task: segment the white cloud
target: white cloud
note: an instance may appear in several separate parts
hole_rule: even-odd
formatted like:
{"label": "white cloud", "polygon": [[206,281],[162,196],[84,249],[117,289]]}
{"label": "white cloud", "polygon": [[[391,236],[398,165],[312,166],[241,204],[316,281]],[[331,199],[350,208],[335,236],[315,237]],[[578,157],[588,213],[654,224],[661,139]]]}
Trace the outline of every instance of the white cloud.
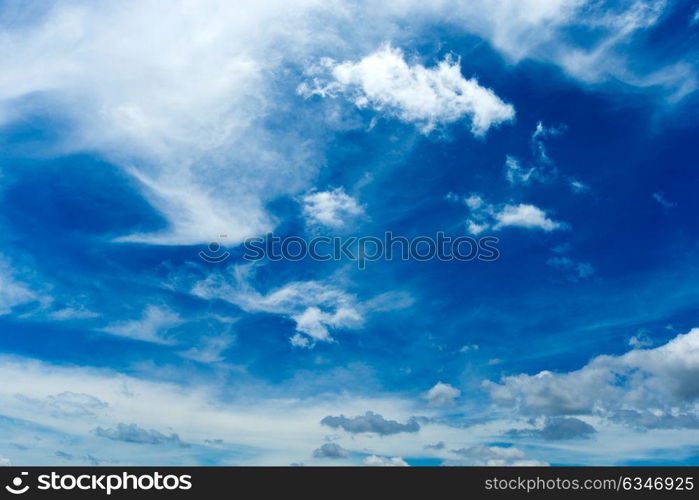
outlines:
{"label": "white cloud", "polygon": [[[25,358],[0,356],[0,379],[9,383],[0,384],[0,401],[5,419],[0,424],[0,445],[8,458],[25,464],[30,456],[32,463],[49,463],[57,448],[81,456],[87,454],[130,464],[165,463],[200,463],[203,443],[221,439],[217,454],[226,453],[227,463],[265,465],[285,465],[311,455],[316,443],[323,442],[328,430],[318,422],[332,411],[355,415],[369,407],[407,421],[412,410],[410,401],[392,397],[356,397],[345,393],[318,395],[303,399],[288,393],[272,395],[267,391],[253,391],[240,398],[234,398],[228,381],[200,379],[184,376],[189,381],[184,385],[145,379],[104,369],[57,365]],[[156,429],[164,435],[177,434],[182,442],[191,444],[191,448],[182,448],[165,456],[156,450],[150,451],[141,445],[100,438],[91,432],[97,427],[116,430],[106,432],[114,437],[121,435],[119,423],[134,423],[139,429]],[[361,450],[370,446],[378,449],[377,454],[395,456],[406,450],[404,441],[396,436],[386,436],[380,441],[356,434],[351,442],[352,450]],[[25,451],[8,447],[8,442],[25,443],[31,447]],[[417,434],[409,446],[421,451],[423,444]],[[7,430],[13,421],[19,423],[9,435]],[[42,436],[41,442],[35,439],[36,434]]]}
{"label": "white cloud", "polygon": [[500,466],[536,466],[547,465],[546,463],[535,460],[528,459],[525,453],[520,449],[516,447],[494,446],[477,445],[469,448],[463,448],[452,451],[461,457],[459,460],[451,461],[451,464],[456,465]]}
{"label": "white cloud", "polygon": [[330,313],[323,311],[317,307],[313,306],[307,308],[299,314],[293,315],[292,318],[296,323],[296,328],[298,332],[308,335],[314,341],[333,341],[329,333],[328,327],[337,328],[348,327],[354,325],[359,325],[364,321],[359,312],[353,307],[337,307],[334,312]]}
{"label": "white cloud", "polygon": [[95,435],[104,438],[117,441],[122,441],[132,443],[157,445],[170,443],[181,444],[180,437],[176,434],[165,435],[154,429],[147,430],[142,428],[135,424],[127,424],[119,422],[115,428],[107,428],[97,427],[94,431]]}
{"label": "white cloud", "polygon": [[250,265],[230,266],[225,273],[214,273],[194,284],[187,291],[196,296],[207,300],[218,299],[226,301],[239,307],[246,312],[278,314],[293,320],[296,325],[296,334],[290,337],[290,343],[296,347],[313,348],[317,342],[333,342],[332,330],[361,328],[369,314],[401,309],[411,305],[414,301],[408,294],[401,292],[386,292],[363,301],[334,283],[334,278],[323,281],[297,281],[288,283],[263,293],[254,288],[252,284],[257,267]]}
{"label": "white cloud", "polygon": [[384,418],[382,415],[368,410],[365,414],[352,417],[347,417],[344,415],[335,416],[331,415],[326,416],[319,422],[323,425],[337,429],[342,429],[347,432],[355,434],[360,433],[376,433],[377,435],[386,436],[401,433],[416,433],[420,431],[421,427],[416,418],[412,417],[405,423],[400,422]]}
{"label": "white cloud", "polygon": [[[529,58],[556,64],[570,75],[585,83],[595,84],[615,79],[637,87],[660,86],[672,100],[680,99],[697,88],[696,68],[680,60],[644,71],[634,68],[639,49],[633,43],[642,33],[655,25],[670,4],[665,0],[633,0],[622,2],[575,0],[505,0],[500,2],[496,10],[488,0],[469,0],[460,3],[458,9],[451,5],[452,21],[487,39],[502,53],[513,62]],[[565,36],[569,29],[588,34],[583,38]],[[448,6],[438,2],[430,4],[446,10]]]}
{"label": "white cloud", "polygon": [[543,210],[533,205],[525,204],[511,205],[507,204],[498,212],[494,216],[496,222],[493,228],[495,230],[506,227],[537,228],[549,232],[561,228],[562,224],[550,219]]}
{"label": "white cloud", "polygon": [[653,349],[636,348],[620,356],[600,355],[578,370],[561,373],[546,371],[533,375],[522,374],[503,377],[499,383],[487,381],[483,384],[497,404],[514,406],[526,414],[562,415],[595,414],[645,427],[699,427],[697,407],[699,391],[696,381],[699,376],[699,329],[693,329],[687,334],[679,335],[665,344]]}
{"label": "white cloud", "polygon": [[[0,123],[7,124],[30,113],[45,112],[63,123],[54,154],[85,152],[98,153],[130,174],[153,207],[164,216],[167,227],[124,236],[118,240],[170,245],[206,243],[225,233],[232,244],[274,228],[275,221],[264,205],[278,196],[297,195],[309,189],[322,160],[323,134],[304,125],[312,120],[286,119],[284,127],[269,126],[269,121],[311,113],[288,92],[290,67],[327,55],[347,62],[329,64],[335,87],[361,106],[373,106],[419,126],[424,131],[468,117],[475,133],[484,134],[488,128],[513,117],[512,107],[472,79],[464,79],[456,62],[446,60],[433,67],[407,62],[400,51],[389,46],[376,50],[386,39],[407,47],[423,29],[446,21],[461,32],[481,36],[512,61],[533,58],[556,63],[581,81],[593,83],[617,79],[640,87],[659,86],[677,100],[698,86],[693,65],[680,61],[662,66],[635,63],[629,53],[637,34],[653,26],[664,12],[665,1],[632,1],[617,5],[579,0],[503,0],[496,9],[486,0],[452,2],[409,0],[381,4],[313,0],[238,2],[172,0],[165,11],[157,0],[94,3],[79,1],[36,3],[37,16],[21,16],[18,26],[4,27],[0,63],[5,71],[0,83]],[[589,37],[564,36],[572,28],[588,33]],[[415,30],[399,29],[407,19]],[[635,71],[631,68],[650,67],[647,71]],[[577,39],[589,39],[584,46]]]}
{"label": "white cloud", "polygon": [[0,254],[0,315],[9,314],[14,307],[40,300],[40,298],[35,292],[30,289],[28,285],[16,279],[14,270],[10,266],[8,262]]}
{"label": "white cloud", "polygon": [[78,319],[90,319],[99,317],[99,314],[88,309],[83,305],[72,305],[50,312],[49,317],[56,320],[62,321]]}
{"label": "white cloud", "polygon": [[518,158],[509,155],[506,157],[505,168],[505,175],[508,182],[512,185],[524,184],[524,185],[528,184],[531,180],[537,176],[537,171],[536,167],[523,168]]}
{"label": "white cloud", "polygon": [[[271,78],[272,70],[308,42],[304,34],[312,13],[332,7],[316,0],[272,1],[261,4],[204,0],[195,5],[186,0],[174,0],[164,10],[158,0],[128,1],[97,4],[86,2],[53,3],[39,8],[41,15],[28,24],[4,31],[0,60],[7,74],[0,82],[0,122],[7,123],[31,108],[32,103],[66,122],[58,152],[90,151],[99,153],[132,175],[151,204],[164,215],[168,227],[154,232],[128,235],[119,240],[160,244],[192,244],[210,241],[222,233],[235,242],[271,229],[275,223],[263,207],[266,201],[276,196],[304,191],[320,164],[312,147],[313,137],[307,134],[302,141],[290,125],[272,132],[264,121],[285,107],[289,101],[273,94],[280,82]],[[323,46],[325,36],[319,34],[315,42]],[[31,99],[41,95],[41,103]]]}
{"label": "white cloud", "polygon": [[329,329],[358,328],[364,323],[365,307],[358,303],[356,297],[332,285],[314,281],[292,282],[262,295],[249,284],[253,268],[239,266],[232,269],[233,273],[232,280],[217,273],[195,284],[191,291],[194,295],[207,299],[217,298],[233,303],[247,312],[263,312],[282,315],[291,318],[296,324],[297,334],[291,337],[290,341],[294,346],[311,348],[318,342],[333,342]]}
{"label": "white cloud", "polygon": [[551,159],[548,155],[544,139],[551,136],[555,136],[561,134],[565,129],[565,127],[547,127],[539,120],[531,137],[532,146],[537,156],[537,160],[542,163],[551,163]]}
{"label": "white cloud", "polygon": [[311,348],[315,346],[308,337],[299,333],[297,333],[289,338],[289,341],[292,346],[302,348]]}
{"label": "white cloud", "polygon": [[[496,231],[509,227],[515,227],[527,229],[538,229],[547,232],[567,228],[564,223],[555,221],[548,217],[545,211],[531,204],[502,204],[496,205],[488,203],[478,194],[472,194],[462,200],[470,210],[470,216],[466,222],[468,231],[473,234],[479,234],[488,229]],[[452,196],[447,198],[453,201],[460,199]]]}
{"label": "white cloud", "polygon": [[542,420],[541,425],[533,428],[515,429],[509,430],[505,435],[517,437],[529,437],[540,438],[549,441],[574,440],[577,439],[589,439],[597,432],[595,428],[583,420],[573,417],[548,417]]}
{"label": "white cloud", "polygon": [[363,214],[364,210],[355,198],[345,193],[344,189],[340,187],[330,191],[315,192],[307,194],[302,198],[303,204],[303,213],[311,223],[318,224],[334,228],[339,228],[345,226],[350,220]]}
{"label": "white cloud", "polygon": [[438,383],[422,395],[422,398],[426,400],[429,406],[436,407],[444,407],[446,408],[455,406],[455,399],[461,396],[461,391],[450,385],[439,381]]}
{"label": "white cloud", "polygon": [[[249,380],[237,385],[238,373],[231,379],[210,378],[205,381],[186,372],[180,374],[185,384],[159,381],[163,373],[155,373],[156,379],[149,380],[146,373],[128,375],[111,370],[53,364],[24,358],[0,356],[0,379],[10,383],[0,385],[0,405],[6,418],[0,424],[0,444],[4,456],[16,463],[61,463],[53,454],[59,449],[90,462],[137,465],[199,463],[212,457],[202,446],[217,442],[213,455],[229,465],[283,465],[308,459],[320,443],[327,442],[328,427],[319,424],[329,414],[360,415],[370,408],[399,422],[407,422],[416,411],[429,417],[439,417],[437,410],[417,407],[414,400],[391,395],[360,396],[342,392],[313,393],[303,398],[285,388],[251,385]],[[520,448],[537,461],[545,456],[555,463],[611,465],[625,459],[679,460],[693,456],[694,450],[688,444],[699,440],[699,429],[659,429],[654,432],[644,432],[593,416],[585,419],[598,430],[594,440],[579,440],[564,447],[544,440],[538,442],[536,448]],[[418,432],[403,432],[376,437],[376,433],[355,433],[335,441],[353,454],[347,461],[359,464],[366,454],[388,457],[427,457],[472,464],[479,459],[453,454],[453,448],[471,448],[492,442],[496,435],[501,443],[506,431],[522,424],[522,420],[498,419],[499,412],[487,409],[483,420],[466,427],[449,425],[432,418],[425,421]],[[97,427],[115,428],[122,422],[135,423],[143,429],[156,429],[166,435],[175,433],[192,447],[178,447],[164,456],[159,449],[100,438],[90,432]],[[445,442],[445,448],[425,450],[425,444]],[[505,458],[496,452],[478,461]],[[533,458],[508,457],[513,461],[527,461]],[[609,443],[609,447],[600,447],[599,442]],[[356,370],[350,370],[350,376],[356,377]]]}
{"label": "white cloud", "polygon": [[653,198],[663,209],[668,210],[676,207],[677,203],[668,200],[662,192],[657,192],[652,195]]}
{"label": "white cloud", "polygon": [[44,403],[58,414],[62,416],[73,417],[86,417],[95,416],[108,408],[108,404],[96,397],[89,394],[66,391],[59,394],[53,395],[49,395]]}
{"label": "white cloud", "polygon": [[385,457],[374,455],[369,455],[363,460],[363,464],[367,466],[380,466],[384,467],[389,466],[399,466],[404,467],[410,465],[406,462],[400,457]]}
{"label": "white cloud", "polygon": [[103,328],[103,331],[114,335],[121,336],[143,341],[164,344],[174,344],[173,340],[166,337],[168,331],[184,323],[184,320],[175,312],[165,307],[161,306],[149,305],[144,311],[141,319],[115,323]]}
{"label": "white cloud", "polygon": [[299,93],[306,96],[314,95],[333,96],[342,94],[360,108],[370,107],[407,123],[414,123],[426,135],[438,126],[455,122],[467,117],[471,122],[471,131],[478,136],[484,135],[490,127],[513,120],[515,113],[513,107],[503,101],[491,90],[480,85],[475,78],[466,79],[461,75],[460,61],[448,57],[433,68],[428,68],[418,63],[409,64],[401,50],[388,45],[356,62],[348,61],[338,63],[330,59],[324,60],[322,64],[330,73],[331,81],[323,81],[322,77],[317,77],[309,84],[302,84],[299,88]]}
{"label": "white cloud", "polygon": [[635,349],[645,348],[653,345],[653,342],[649,336],[647,330],[641,328],[636,334],[629,338],[628,345]]}
{"label": "white cloud", "polygon": [[180,353],[182,357],[202,363],[216,363],[224,360],[223,352],[227,350],[235,341],[234,336],[224,334],[219,336],[210,337],[206,337],[199,340],[199,345],[190,348]]}
{"label": "white cloud", "polygon": [[316,458],[324,458],[337,459],[346,458],[350,456],[350,452],[339,445],[335,443],[325,443],[313,452],[313,456]]}
{"label": "white cloud", "polygon": [[[628,0],[621,2],[602,0],[500,0],[494,9],[490,0],[433,1],[405,0],[398,3],[384,6],[390,19],[401,20],[408,16],[413,20],[422,19],[426,23],[442,20],[453,28],[477,35],[487,40],[511,63],[529,59],[555,64],[580,82],[592,85],[615,81],[642,88],[659,87],[672,102],[680,99],[697,89],[696,66],[686,62],[686,57],[678,56],[676,60],[659,64],[648,64],[642,43],[642,35],[654,26],[675,4],[666,0]],[[585,36],[569,36],[571,31]]]}
{"label": "white cloud", "polygon": [[571,188],[573,192],[577,193],[581,193],[585,192],[589,190],[589,187],[585,184],[578,180],[574,178],[570,178],[569,181],[570,188]]}
{"label": "white cloud", "polygon": [[553,181],[559,177],[559,173],[557,167],[549,156],[545,142],[546,138],[560,134],[565,130],[565,126],[551,127],[547,127],[539,120],[531,136],[530,141],[532,152],[532,158],[527,167],[523,166],[519,159],[510,155],[506,156],[505,167],[505,176],[510,185],[527,185],[532,181],[536,181],[544,183]]}

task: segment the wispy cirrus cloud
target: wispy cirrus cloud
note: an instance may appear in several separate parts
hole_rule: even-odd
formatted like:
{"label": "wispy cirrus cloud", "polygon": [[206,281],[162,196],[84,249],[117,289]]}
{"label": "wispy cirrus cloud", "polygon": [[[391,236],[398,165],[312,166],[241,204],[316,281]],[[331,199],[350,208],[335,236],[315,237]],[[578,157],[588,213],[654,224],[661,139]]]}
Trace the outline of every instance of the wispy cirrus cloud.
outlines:
{"label": "wispy cirrus cloud", "polygon": [[110,334],[129,338],[139,340],[161,344],[174,344],[174,340],[167,337],[168,331],[184,323],[185,320],[178,314],[167,307],[154,305],[149,305],[144,310],[141,318],[139,319],[114,323],[103,328],[103,331]]}
{"label": "wispy cirrus cloud", "polygon": [[236,305],[247,312],[279,314],[290,318],[295,322],[297,333],[289,339],[293,346],[310,348],[317,342],[333,342],[330,329],[356,328],[363,324],[365,312],[356,297],[331,284],[314,281],[292,282],[263,294],[256,290],[250,282],[254,268],[250,266],[235,266],[230,275],[213,274],[194,284],[191,290],[192,294],[205,299],[221,299]]}
{"label": "wispy cirrus cloud", "polygon": [[[439,22],[458,27],[459,32],[480,36],[513,61],[532,58],[557,64],[585,84],[620,80],[635,86],[660,88],[677,100],[697,88],[696,67],[681,60],[654,70],[636,70],[653,65],[637,64],[623,53],[669,9],[666,1],[589,2],[583,0],[505,1],[495,10],[485,0],[450,3],[412,0],[395,5],[370,6],[372,22],[347,24],[347,18],[367,19],[362,14],[369,4],[314,0],[276,1],[262,5],[204,0],[194,9],[186,0],[173,1],[166,13],[155,0],[121,3],[63,2],[33,3],[40,16],[18,16],[20,26],[6,27],[0,62],[8,75],[0,84],[0,123],[10,124],[28,114],[47,113],[64,122],[63,133],[44,148],[55,153],[95,152],[127,172],[155,210],[164,217],[164,227],[139,228],[128,234],[115,235],[117,241],[165,245],[203,244],[224,233],[232,243],[271,230],[277,222],[264,205],[275,197],[297,195],[309,189],[323,161],[323,136],[289,118],[285,127],[274,127],[276,116],[299,117],[308,112],[287,93],[287,68],[328,57],[325,67],[332,77],[327,83],[305,87],[305,92],[340,92],[358,106],[375,108],[426,131],[463,119],[470,120],[474,134],[483,135],[487,130],[514,117],[514,108],[473,77],[464,78],[456,57],[431,66],[407,60],[399,46],[409,38],[398,29],[408,18],[419,32]],[[582,36],[566,37],[566,30],[577,30]]]}
{"label": "wispy cirrus cloud", "polygon": [[30,289],[29,285],[17,279],[14,271],[8,262],[0,254],[0,315],[8,314],[17,306],[33,302],[40,299],[39,295]]}
{"label": "wispy cirrus cloud", "polygon": [[334,342],[332,331],[362,327],[368,315],[374,312],[388,311],[409,306],[412,300],[403,294],[393,293],[382,294],[365,301],[360,301],[355,295],[344,290],[330,280],[322,281],[294,281],[261,294],[253,285],[256,268],[250,265],[231,266],[226,273],[214,273],[194,284],[190,291],[193,295],[207,300],[218,299],[234,304],[249,313],[266,313],[282,315],[293,320],[296,326],[296,333],[290,339],[291,344],[297,347],[312,348],[318,342]]}

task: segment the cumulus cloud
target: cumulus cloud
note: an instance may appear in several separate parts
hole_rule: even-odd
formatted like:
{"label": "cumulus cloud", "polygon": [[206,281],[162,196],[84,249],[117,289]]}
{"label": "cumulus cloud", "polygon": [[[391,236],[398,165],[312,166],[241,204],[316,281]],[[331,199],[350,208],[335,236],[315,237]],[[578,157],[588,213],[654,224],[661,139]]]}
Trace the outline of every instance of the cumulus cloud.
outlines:
{"label": "cumulus cloud", "polygon": [[352,219],[363,214],[364,210],[355,198],[345,193],[344,189],[340,187],[330,191],[313,192],[306,195],[302,198],[303,206],[303,212],[307,219],[312,224],[316,224],[326,226],[332,228],[340,228],[346,225]]}
{"label": "cumulus cloud", "polygon": [[369,411],[362,415],[350,418],[343,415],[337,416],[327,416],[321,420],[321,424],[333,428],[340,428],[346,431],[354,434],[359,433],[375,433],[384,436],[403,432],[410,433],[418,432],[420,428],[416,418],[412,417],[405,424],[392,420],[386,420],[382,415]]}
{"label": "cumulus cloud", "polygon": [[336,308],[334,312],[330,313],[322,311],[319,307],[312,306],[307,308],[299,314],[292,315],[292,319],[296,322],[296,328],[298,332],[306,335],[315,341],[332,341],[328,328],[339,328],[357,326],[362,324],[363,320],[361,315],[356,309],[340,307]]}
{"label": "cumulus cloud", "polygon": [[115,323],[104,328],[103,331],[114,335],[121,336],[143,341],[164,344],[174,344],[173,340],[165,338],[168,331],[184,323],[184,320],[175,312],[166,307],[160,306],[150,305],[143,312],[142,318],[135,320]]}
{"label": "cumulus cloud", "polygon": [[545,420],[544,426],[540,429],[514,429],[507,432],[508,435],[533,437],[551,441],[578,439],[587,439],[597,432],[593,426],[582,420],[574,417],[550,417]]}
{"label": "cumulus cloud", "polygon": [[330,96],[343,95],[360,108],[372,108],[405,122],[414,124],[426,135],[440,125],[452,123],[468,117],[472,132],[478,136],[484,135],[490,127],[512,120],[515,115],[514,108],[500,99],[492,90],[481,86],[475,78],[466,79],[461,75],[460,61],[447,57],[434,68],[428,68],[419,63],[409,64],[401,50],[388,45],[356,62],[348,61],[338,63],[331,59],[322,60],[322,65],[330,74],[330,80],[326,81],[321,77],[314,78],[312,82],[303,84],[299,88],[299,93],[306,96],[317,95]]}
{"label": "cumulus cloud", "polygon": [[320,447],[313,452],[314,458],[329,458],[334,459],[347,458],[350,454],[350,452],[339,445],[335,443],[325,443]]}
{"label": "cumulus cloud", "polygon": [[506,227],[536,228],[548,232],[562,228],[562,223],[554,221],[547,217],[546,212],[536,206],[528,204],[508,205],[503,206],[501,210],[494,214],[494,218],[496,222],[493,226],[495,230]]}
{"label": "cumulus cloud", "polygon": [[432,388],[425,392],[421,397],[427,401],[428,406],[437,407],[453,407],[456,405],[455,400],[461,395],[461,391],[450,385],[439,381]]}
{"label": "cumulus cloud", "polygon": [[98,436],[112,440],[132,443],[157,445],[173,443],[177,444],[181,443],[179,436],[176,434],[165,435],[153,429],[149,430],[144,429],[134,424],[119,423],[115,428],[106,428],[98,427],[94,429],[94,433]]}
{"label": "cumulus cloud", "polygon": [[652,349],[634,349],[622,355],[600,355],[578,370],[559,373],[543,371],[534,375],[521,374],[503,377],[499,383],[484,381],[484,386],[495,403],[505,406],[513,406],[523,413],[553,416],[578,415],[598,415],[645,427],[670,427],[695,426],[699,388],[696,382],[699,372],[699,329],[694,329],[686,334],[679,335],[665,344]]}
{"label": "cumulus cloud", "polygon": [[453,452],[461,457],[458,461],[447,462],[447,464],[456,465],[498,466],[525,466],[548,465],[539,461],[528,459],[525,453],[520,449],[515,447],[495,446],[478,445],[472,447],[453,450]]}
{"label": "cumulus cloud", "polygon": [[501,204],[497,205],[489,203],[479,194],[471,194],[463,198],[451,193],[446,197],[451,201],[459,201],[464,203],[470,211],[470,215],[466,223],[468,232],[476,235],[490,229],[496,231],[510,227],[541,230],[549,232],[566,228],[566,224],[551,219],[544,210],[530,204]]}
{"label": "cumulus cloud", "polygon": [[410,466],[407,462],[400,457],[384,457],[375,455],[371,455],[364,458],[363,464],[367,466],[380,466],[384,467],[389,466],[398,466],[403,467]]}

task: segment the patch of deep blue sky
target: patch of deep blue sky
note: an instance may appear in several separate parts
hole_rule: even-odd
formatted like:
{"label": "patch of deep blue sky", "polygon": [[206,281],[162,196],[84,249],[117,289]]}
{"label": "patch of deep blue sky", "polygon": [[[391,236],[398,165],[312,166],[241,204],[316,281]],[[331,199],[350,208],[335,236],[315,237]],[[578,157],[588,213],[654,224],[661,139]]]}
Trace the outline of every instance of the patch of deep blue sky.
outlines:
{"label": "patch of deep blue sky", "polygon": [[[99,333],[106,322],[136,319],[148,304],[166,304],[190,321],[173,331],[190,346],[223,327],[212,315],[236,317],[236,342],[223,353],[227,361],[246,366],[251,376],[285,387],[300,373],[312,374],[294,389],[301,392],[350,390],[360,392],[393,391],[417,395],[439,379],[472,390],[474,402],[483,397],[477,388],[481,381],[505,373],[536,372],[543,369],[569,370],[579,367],[595,354],[626,352],[628,338],[644,329],[658,344],[695,326],[699,303],[699,242],[696,96],[690,95],[678,104],[668,104],[662,89],[635,89],[618,82],[586,87],[550,65],[528,61],[510,66],[484,40],[458,36],[445,29],[421,36],[407,51],[435,62],[448,53],[460,54],[463,76],[473,76],[516,108],[516,122],[490,130],[484,139],[474,139],[465,122],[449,125],[425,138],[411,125],[381,117],[372,129],[341,133],[327,146],[327,162],[315,185],[321,189],[362,185],[358,195],[370,215],[357,229],[357,234],[433,235],[443,229],[456,236],[465,232],[466,206],[446,201],[446,194],[482,193],[489,202],[532,203],[571,227],[550,233],[512,228],[496,232],[502,257],[496,262],[372,262],[361,272],[352,263],[272,262],[259,269],[255,285],[263,292],[296,280],[322,279],[341,269],[347,274],[348,290],[364,300],[385,292],[402,291],[416,299],[410,307],[371,315],[363,329],[334,331],[337,344],[320,343],[312,350],[293,349],[288,340],[295,323],[278,315],[248,314],[223,301],[206,301],[162,288],[162,282],[180,274],[201,278],[217,267],[197,260],[198,248],[115,244],[111,237],[163,228],[164,220],[140,196],[133,182],[114,166],[91,154],[57,157],[51,151],[64,126],[46,107],[32,106],[33,114],[4,128],[0,144],[4,188],[0,201],[2,222],[1,249],[19,269],[33,269],[35,287],[56,297],[57,303],[78,301],[103,315],[96,319],[60,322],[21,317],[21,307],[13,315],[0,317],[0,350],[55,362],[109,367],[128,372],[143,362],[185,370],[153,370],[153,377],[172,377],[179,381],[208,376],[215,368],[178,357],[177,349]],[[645,69],[684,57],[696,58],[697,31],[686,22],[691,5],[683,3],[640,42],[631,64]],[[511,187],[504,175],[505,155],[517,157],[524,165],[537,161],[531,138],[538,122],[562,131],[543,140],[557,175],[547,182]],[[285,197],[269,206],[282,223],[274,232],[280,236],[305,233],[298,203]],[[558,255],[591,265],[595,273],[581,280],[547,262]],[[377,382],[369,386],[342,370],[370,373]],[[566,180],[574,178],[588,187],[575,194]],[[460,347],[474,344],[480,347],[464,356]],[[594,33],[570,32],[569,37],[594,37]],[[230,384],[247,382],[242,375],[234,375]],[[661,192],[667,207],[652,197]],[[375,112],[364,111],[367,125]]]}

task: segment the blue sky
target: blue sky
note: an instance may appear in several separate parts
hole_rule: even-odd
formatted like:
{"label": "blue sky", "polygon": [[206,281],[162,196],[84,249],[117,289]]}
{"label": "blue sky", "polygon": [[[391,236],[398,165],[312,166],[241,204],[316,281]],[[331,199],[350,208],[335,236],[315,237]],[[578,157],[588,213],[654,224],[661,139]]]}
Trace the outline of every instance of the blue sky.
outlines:
{"label": "blue sky", "polygon": [[[406,1],[379,7],[369,2],[299,0],[294,2],[63,2],[0,2],[0,65],[0,381],[0,464],[388,465],[699,464],[699,430],[699,267],[697,73],[699,6],[691,1],[510,0],[494,8],[491,2]],[[500,256],[496,262],[375,261],[361,271],[353,261],[244,261],[243,240],[258,236],[382,236],[387,230],[402,236],[497,236]],[[232,257],[217,265],[198,258],[210,241],[219,241]]]}

